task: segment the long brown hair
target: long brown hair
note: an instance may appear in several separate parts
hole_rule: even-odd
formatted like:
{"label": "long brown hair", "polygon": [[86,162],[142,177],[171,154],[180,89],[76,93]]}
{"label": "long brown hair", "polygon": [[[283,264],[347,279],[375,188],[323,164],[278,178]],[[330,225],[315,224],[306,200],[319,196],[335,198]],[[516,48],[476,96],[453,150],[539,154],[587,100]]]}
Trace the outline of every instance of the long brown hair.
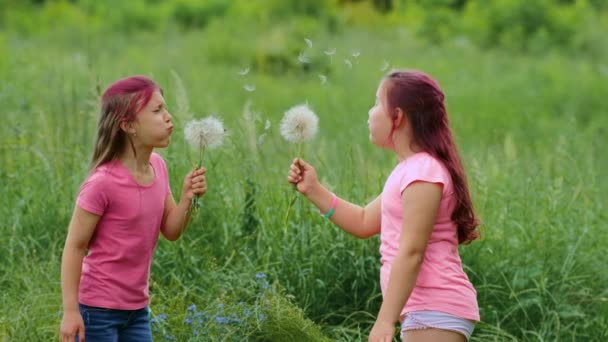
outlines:
{"label": "long brown hair", "polygon": [[475,214],[460,156],[457,150],[449,124],[444,101],[444,95],[437,82],[423,72],[412,70],[397,70],[389,73],[382,82],[385,88],[386,100],[391,115],[396,115],[396,109],[400,108],[405,114],[412,129],[412,144],[441,161],[449,172],[451,177],[457,202],[451,217],[457,226],[459,243],[469,243],[479,237],[478,227],[480,223]]}
{"label": "long brown hair", "polygon": [[101,100],[101,108],[98,126],[98,131],[93,153],[90,164],[90,171],[94,170],[99,166],[116,158],[124,149],[129,138],[125,132],[120,127],[121,122],[129,122],[134,120],[136,115],[142,108],[146,106],[155,91],[160,90],[160,87],[152,80],[144,76],[132,76],[118,80],[112,84],[103,94]]}

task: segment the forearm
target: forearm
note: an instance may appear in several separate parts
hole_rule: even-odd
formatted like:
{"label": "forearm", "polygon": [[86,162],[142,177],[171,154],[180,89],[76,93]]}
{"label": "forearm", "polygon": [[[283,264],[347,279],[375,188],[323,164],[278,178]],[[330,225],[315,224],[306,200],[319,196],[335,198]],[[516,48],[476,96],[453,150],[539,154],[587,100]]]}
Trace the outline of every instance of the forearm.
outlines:
{"label": "forearm", "polygon": [[169,212],[165,221],[165,225],[163,231],[164,234],[167,239],[173,241],[177,240],[181,235],[185,229],[189,221],[190,217],[190,200],[182,200]]}
{"label": "forearm", "polygon": [[391,270],[387,291],[380,309],[377,320],[388,322],[392,324],[398,320],[401,312],[415,285],[416,281],[422,262],[424,255],[419,253],[407,255],[401,253],[396,256],[393,264]]}
{"label": "forearm", "polygon": [[[365,208],[339,198],[337,198],[336,207],[333,214],[331,215],[330,220],[346,232],[360,238],[366,238],[372,235],[370,232],[374,230],[374,227],[370,227],[371,222],[366,222],[365,212]],[[328,212],[330,210],[332,203],[332,193],[320,184],[307,195],[308,199],[324,213]]]}
{"label": "forearm", "polygon": [[78,292],[80,279],[82,268],[82,263],[84,256],[84,248],[83,248],[66,245],[63,252],[61,272],[62,294],[62,298],[64,311],[79,311]]}

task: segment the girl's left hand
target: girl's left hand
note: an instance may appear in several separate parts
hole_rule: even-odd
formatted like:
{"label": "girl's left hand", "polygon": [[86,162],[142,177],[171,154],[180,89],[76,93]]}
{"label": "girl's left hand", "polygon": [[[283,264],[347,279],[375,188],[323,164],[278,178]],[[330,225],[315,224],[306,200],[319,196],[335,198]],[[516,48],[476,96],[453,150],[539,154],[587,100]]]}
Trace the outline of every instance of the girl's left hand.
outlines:
{"label": "girl's left hand", "polygon": [[191,201],[194,196],[203,196],[206,192],[207,188],[205,174],[206,170],[203,166],[202,168],[195,169],[191,172],[187,174],[184,180],[182,193],[182,197],[187,201]]}
{"label": "girl's left hand", "polygon": [[383,321],[379,321],[377,320],[374,325],[370,333],[368,340],[370,342],[391,342],[393,337],[395,333],[395,329],[394,324]]}

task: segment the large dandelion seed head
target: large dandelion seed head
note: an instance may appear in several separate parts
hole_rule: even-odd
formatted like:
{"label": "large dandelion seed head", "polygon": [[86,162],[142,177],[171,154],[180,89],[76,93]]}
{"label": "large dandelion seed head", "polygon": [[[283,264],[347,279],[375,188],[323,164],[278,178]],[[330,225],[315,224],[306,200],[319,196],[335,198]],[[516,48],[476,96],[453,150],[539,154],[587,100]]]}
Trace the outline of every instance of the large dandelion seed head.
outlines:
{"label": "large dandelion seed head", "polygon": [[317,133],[318,127],[318,117],[307,105],[303,104],[302,105],[298,105],[291,108],[285,113],[280,125],[280,131],[282,136],[288,141],[294,143],[299,143],[310,139]]}
{"label": "large dandelion seed head", "polygon": [[222,121],[214,116],[210,116],[200,120],[191,120],[186,126],[184,131],[186,139],[190,145],[196,148],[207,148],[212,149],[221,146],[223,143],[225,132]]}

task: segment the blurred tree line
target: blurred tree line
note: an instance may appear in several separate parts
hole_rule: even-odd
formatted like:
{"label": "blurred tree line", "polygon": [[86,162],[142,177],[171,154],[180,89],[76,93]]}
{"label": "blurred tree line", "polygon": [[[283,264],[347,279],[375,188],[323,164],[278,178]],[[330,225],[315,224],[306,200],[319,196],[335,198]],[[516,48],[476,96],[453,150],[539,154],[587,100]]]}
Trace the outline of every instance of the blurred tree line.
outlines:
{"label": "blurred tree line", "polygon": [[256,26],[267,27],[282,23],[295,21],[295,31],[302,32],[324,30],[334,33],[350,25],[367,26],[371,29],[400,26],[406,28],[416,36],[438,44],[456,39],[468,41],[483,48],[499,47],[522,52],[541,52],[554,49],[604,56],[608,26],[608,1],[604,0],[255,0],[166,0],[0,0],[0,30],[15,32],[27,35],[64,30],[104,31],[130,32],[142,30],[149,31],[161,31],[171,27],[183,30],[204,29],[212,22],[219,20],[229,25],[242,25],[249,23]]}

